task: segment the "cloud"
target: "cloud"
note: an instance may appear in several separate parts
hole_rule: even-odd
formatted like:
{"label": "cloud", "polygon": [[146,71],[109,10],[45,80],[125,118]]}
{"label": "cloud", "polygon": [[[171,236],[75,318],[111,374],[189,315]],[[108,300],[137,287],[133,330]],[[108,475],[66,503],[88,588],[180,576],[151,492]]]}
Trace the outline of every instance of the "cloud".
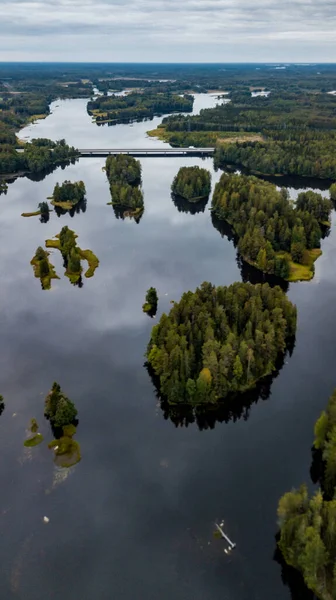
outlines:
{"label": "cloud", "polygon": [[324,60],[331,62],[336,59],[336,50],[331,46],[336,40],[336,15],[334,0],[286,0],[281,3],[276,0],[190,0],[95,0],[34,0],[0,0],[1,19],[0,26],[0,50],[5,59],[21,56],[21,59],[38,59],[39,51],[42,59],[62,57],[72,50],[76,59],[89,60],[151,60],[160,61],[191,60],[195,61],[210,60],[221,62],[227,60],[303,60]]}

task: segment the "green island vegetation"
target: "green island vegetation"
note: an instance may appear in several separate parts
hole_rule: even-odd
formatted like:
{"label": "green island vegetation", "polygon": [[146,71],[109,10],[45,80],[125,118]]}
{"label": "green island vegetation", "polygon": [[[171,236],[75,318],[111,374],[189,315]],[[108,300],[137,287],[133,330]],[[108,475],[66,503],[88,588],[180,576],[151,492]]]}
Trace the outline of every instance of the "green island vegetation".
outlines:
{"label": "green island vegetation", "polygon": [[181,167],[178,172],[173,181],[171,188],[173,194],[181,197],[191,202],[196,202],[209,196],[211,189],[211,173],[206,169],[196,166],[192,167]]}
{"label": "green island vegetation", "polygon": [[41,443],[44,439],[41,433],[38,432],[39,427],[37,422],[35,418],[32,418],[31,420],[29,429],[32,435],[25,440],[24,442],[24,446],[27,447],[33,447]]}
{"label": "green island vegetation", "polygon": [[241,392],[254,387],[259,380],[272,372],[275,368],[276,360],[286,351],[286,341],[295,335],[297,314],[296,308],[287,298],[279,286],[272,288],[267,284],[235,283],[227,287],[216,287],[205,281],[194,293],[190,291],[183,294],[180,302],[175,302],[168,316],[163,313],[158,324],[153,327],[146,355],[149,366],[157,377],[160,396],[172,404],[189,404],[193,405],[219,402],[231,393]]}
{"label": "green island vegetation", "polygon": [[8,188],[8,186],[6,182],[0,180],[0,195],[3,194],[7,194]]}
{"label": "green island vegetation", "polygon": [[20,215],[23,217],[40,216],[40,221],[44,223],[48,222],[50,217],[50,211],[49,206],[47,202],[42,202],[38,204],[38,208],[36,211],[30,212],[25,212]]}
{"label": "green island vegetation", "polygon": [[238,249],[244,260],[264,272],[274,274],[289,281],[310,280],[314,275],[314,262],[321,254],[320,243],[323,233],[321,226],[329,225],[329,215],[332,208],[331,201],[312,191],[300,193],[295,207],[290,201],[288,193],[283,187],[279,192],[275,185],[252,176],[230,174],[223,174],[214,191],[212,202],[212,210],[216,217],[230,224],[239,240]]}
{"label": "green island vegetation", "polygon": [[55,465],[68,468],[79,462],[81,458],[79,443],[72,438],[76,432],[75,424],[77,416],[77,410],[74,404],[63,392],[59,384],[55,381],[45,400],[45,415],[49,420],[53,429],[57,434],[56,439],[48,444],[49,448],[54,450],[55,454]]}
{"label": "green island vegetation", "polygon": [[138,187],[141,183],[141,166],[140,162],[131,156],[123,154],[113,156],[113,155],[108,156],[106,160],[105,170],[109,181],[112,200],[109,204],[114,206],[117,217],[121,216],[123,218],[128,217],[133,218],[138,223],[144,211],[144,204],[142,190]]}
{"label": "green island vegetation", "polygon": [[51,279],[59,279],[56,273],[54,266],[50,263],[49,258],[49,253],[42,248],[43,247],[38,247],[35,254],[30,263],[33,267],[35,277],[40,279],[41,283],[42,290],[51,290]]}
{"label": "green island vegetation", "polygon": [[84,275],[87,278],[93,277],[96,269],[99,265],[99,260],[95,254],[89,249],[83,250],[77,246],[76,238],[78,237],[73,230],[69,229],[68,226],[64,226],[59,234],[54,237],[57,239],[52,239],[46,240],[46,247],[60,250],[63,258],[65,270],[65,274],[74,285],[78,284],[81,280],[82,268],[81,261],[85,259],[88,263],[88,268]]}
{"label": "green island vegetation", "polygon": [[155,316],[157,312],[158,302],[158,298],[157,291],[154,287],[150,287],[147,291],[145,299],[145,303],[144,303],[142,308],[144,312],[148,314],[149,316],[153,317]]}
{"label": "green island vegetation", "polygon": [[333,183],[330,187],[330,197],[333,202],[336,202],[336,183]]}
{"label": "green island vegetation", "polygon": [[321,486],[311,498],[305,484],[298,489],[287,493],[279,500],[278,513],[280,529],[279,547],[287,563],[300,571],[308,588],[312,590],[317,597],[323,600],[333,600],[336,596],[336,448],[336,390],[334,390],[326,409],[320,416],[315,425],[314,451],[320,455]]}
{"label": "green island vegetation", "polygon": [[84,201],[86,193],[85,185],[83,181],[73,182],[75,183],[65,180],[61,185],[57,182],[54,188],[51,203],[52,205],[57,206],[67,211],[71,209],[79,203]]}
{"label": "green island vegetation", "polygon": [[163,93],[147,90],[145,91],[133,91],[122,96],[113,94],[108,96],[106,93],[88,102],[87,110],[97,124],[128,122],[135,120],[151,119],[156,115],[162,115],[166,113],[179,112],[191,112],[193,107],[194,98],[190,95],[183,96],[169,92]]}

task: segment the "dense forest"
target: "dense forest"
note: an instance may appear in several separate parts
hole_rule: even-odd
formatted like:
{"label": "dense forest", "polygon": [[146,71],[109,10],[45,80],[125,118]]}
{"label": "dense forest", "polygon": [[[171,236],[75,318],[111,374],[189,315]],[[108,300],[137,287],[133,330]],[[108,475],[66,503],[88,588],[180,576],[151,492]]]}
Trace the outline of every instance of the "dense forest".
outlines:
{"label": "dense forest", "polygon": [[193,167],[181,167],[178,172],[173,181],[171,188],[173,194],[181,197],[191,202],[194,202],[205,198],[209,196],[211,189],[211,174],[207,169],[201,168],[198,165]]}
{"label": "dense forest", "polygon": [[296,334],[296,309],[279,287],[272,288],[267,284],[252,285],[247,283],[235,283],[228,287],[216,287],[206,282],[194,292],[184,293],[180,301],[174,303],[169,315],[163,314],[158,324],[153,327],[147,351],[147,359],[149,365],[159,380],[160,395],[171,404],[188,403],[195,405],[205,403],[215,403],[226,397],[231,392],[240,392],[253,387],[259,379],[272,372],[275,367],[276,359],[286,350],[286,341]]}
{"label": "dense forest", "polygon": [[110,185],[110,190],[112,201],[112,205],[123,209],[127,209],[127,216],[133,216],[139,219],[144,209],[143,195],[139,186],[141,182],[141,165],[139,161],[128,155],[121,154],[113,156],[107,156],[105,169]]}
{"label": "dense forest", "polygon": [[87,106],[88,113],[92,115],[97,124],[108,122],[128,122],[132,120],[150,119],[157,115],[174,112],[192,112],[194,98],[190,95],[180,95],[169,93],[159,93],[148,90],[140,92],[135,91],[122,96],[113,94],[109,96],[105,94],[90,101]]}
{"label": "dense forest", "polygon": [[324,600],[333,600],[336,596],[336,458],[336,389],[329,400],[326,411],[323,411],[315,426],[315,432],[314,449],[321,454],[322,474],[322,487],[310,498],[305,484],[298,489],[287,493],[280,499],[278,510],[280,529],[280,535],[279,546],[287,563],[300,571],[303,575],[306,585],[320,598]]}
{"label": "dense forest", "polygon": [[52,387],[45,400],[45,415],[50,421],[53,426],[60,428],[74,423],[77,416],[77,410],[74,404],[62,391],[60,385],[55,382]]}
{"label": "dense forest", "polygon": [[290,90],[284,84],[284,89],[274,89],[269,97],[252,97],[248,87],[231,91],[229,103],[221,104],[214,108],[201,110],[198,116],[171,115],[162,120],[163,128],[156,131],[162,137],[173,145],[190,146],[218,145],[214,162],[219,168],[229,163],[242,165],[252,171],[267,174],[287,174],[336,179],[336,118],[335,114],[336,97],[321,90]]}
{"label": "dense forest", "polygon": [[57,142],[41,138],[42,139],[35,139],[30,143],[25,144],[20,148],[20,153],[16,149],[17,144],[0,144],[0,175],[14,175],[19,172],[26,172],[37,173],[55,165],[74,162],[78,156],[77,150],[73,147],[68,146],[64,139]]}
{"label": "dense forest", "polygon": [[[310,279],[313,275],[313,262],[318,257],[322,232],[320,224],[327,224],[332,206],[331,201],[314,192],[304,192],[299,195],[296,207],[289,200],[288,192],[284,189],[278,191],[275,185],[252,176],[230,174],[223,174],[216,185],[212,201],[212,209],[217,218],[226,220],[232,227],[239,240],[238,249],[245,260],[264,272],[274,274],[285,279]],[[292,263],[299,263],[303,268],[298,268]]]}

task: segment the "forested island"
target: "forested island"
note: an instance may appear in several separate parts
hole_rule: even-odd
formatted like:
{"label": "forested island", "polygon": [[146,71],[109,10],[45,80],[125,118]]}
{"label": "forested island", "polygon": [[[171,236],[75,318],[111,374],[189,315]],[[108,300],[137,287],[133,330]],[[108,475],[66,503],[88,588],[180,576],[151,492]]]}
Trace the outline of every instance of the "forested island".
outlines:
{"label": "forested island", "polygon": [[156,289],[152,287],[147,290],[145,301],[142,308],[143,308],[143,312],[147,313],[149,316],[153,317],[156,315],[158,304],[158,297]]}
{"label": "forested island", "polygon": [[[0,145],[0,174],[5,175],[12,175],[26,173],[37,173],[59,164],[69,164],[78,158],[78,151],[73,147],[66,144],[65,140],[61,140],[57,142],[42,138],[34,139],[29,143],[21,145],[19,153],[17,150],[17,143],[14,136],[11,144]],[[0,124],[0,140],[1,138],[1,122]]]}
{"label": "forested island", "polygon": [[45,415],[49,420],[56,437],[57,438],[48,444],[49,448],[54,450],[55,454],[55,462],[57,466],[64,467],[70,467],[80,461],[81,457],[79,443],[72,438],[76,432],[77,415],[78,413],[74,403],[66,396],[57,382],[54,382],[52,387],[45,400]]}
{"label": "forested island", "polygon": [[287,563],[301,572],[308,588],[312,590],[317,597],[323,600],[333,600],[336,596],[336,449],[336,389],[329,400],[326,411],[323,411],[315,426],[314,449],[320,454],[321,468],[321,486],[312,497],[309,497],[307,486],[303,485],[297,490],[286,493],[280,500],[278,510],[280,529],[279,547]]}
{"label": "forested island", "polygon": [[83,181],[73,182],[66,180],[61,185],[57,182],[54,188],[52,198],[51,204],[55,206],[59,207],[65,210],[70,210],[74,207],[79,203],[84,201],[86,193],[85,185]]}
{"label": "forested island", "polygon": [[39,203],[36,211],[30,212],[25,212],[21,214],[21,216],[26,217],[36,216],[40,216],[40,220],[42,223],[46,223],[49,221],[50,215],[50,211],[49,206],[47,202],[43,202]]}
{"label": "forested island", "polygon": [[163,314],[158,324],[153,327],[146,355],[148,364],[158,379],[160,396],[172,404],[206,404],[219,402],[230,394],[240,392],[254,387],[257,381],[273,371],[277,358],[285,352],[287,340],[295,336],[296,326],[296,308],[288,299],[279,286],[272,288],[267,284],[236,283],[227,287],[216,287],[206,282],[194,292],[184,293],[180,301],[174,303],[169,315]]}
{"label": "forested island", "polygon": [[81,280],[82,268],[81,261],[85,259],[88,263],[88,267],[84,277],[89,278],[93,276],[96,269],[99,265],[99,261],[96,255],[89,249],[83,250],[77,246],[77,236],[74,231],[65,226],[64,226],[59,234],[55,235],[55,239],[46,240],[46,248],[55,248],[60,250],[63,258],[65,270],[65,274],[69,279],[72,284],[77,285]]}
{"label": "forested island", "polygon": [[141,163],[130,155],[120,154],[108,156],[106,160],[105,170],[109,181],[112,200],[110,204],[121,212],[121,217],[133,217],[136,221],[140,220],[144,210],[143,194],[140,188],[141,180]]}
{"label": "forested island", "polygon": [[162,115],[166,113],[179,112],[191,112],[193,107],[194,98],[190,95],[179,95],[168,92],[162,93],[147,90],[145,91],[136,91],[122,95],[110,95],[104,94],[88,102],[87,108],[88,112],[94,119],[97,124],[127,122],[134,120],[150,119],[157,115]]}
{"label": "forested island", "polygon": [[283,187],[279,192],[275,185],[252,176],[223,174],[214,191],[212,202],[212,210],[218,219],[223,219],[231,225],[239,241],[238,248],[244,260],[266,273],[274,274],[290,281],[311,279],[314,274],[314,261],[321,255],[320,244],[324,227],[329,225],[329,217],[332,207],[331,201],[311,191],[300,193],[295,207],[290,201],[288,193]]}
{"label": "forested island", "polygon": [[211,173],[206,169],[196,166],[192,167],[181,167],[178,172],[173,181],[171,188],[173,194],[189,201],[190,202],[196,202],[209,196],[211,189]]}
{"label": "forested island", "polygon": [[34,256],[31,261],[31,265],[33,266],[34,272],[35,277],[40,279],[42,290],[51,290],[51,279],[59,279],[56,273],[54,266],[50,263],[49,258],[49,253],[42,248],[43,247],[38,247]]}

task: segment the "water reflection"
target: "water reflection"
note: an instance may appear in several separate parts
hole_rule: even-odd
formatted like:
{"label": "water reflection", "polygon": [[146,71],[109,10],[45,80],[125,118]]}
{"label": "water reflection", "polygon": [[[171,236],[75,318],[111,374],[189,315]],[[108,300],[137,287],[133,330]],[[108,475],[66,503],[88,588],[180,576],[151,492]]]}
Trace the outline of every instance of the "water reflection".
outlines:
{"label": "water reflection", "polygon": [[284,559],[282,554],[280,550],[277,545],[279,538],[278,534],[276,537],[276,549],[273,557],[274,561],[278,563],[281,567],[281,578],[284,586],[288,587],[291,595],[291,600],[314,600],[315,596],[312,591],[309,590],[305,584],[302,576],[298,570],[294,568],[289,566]]}
{"label": "water reflection", "polygon": [[138,208],[134,210],[126,209],[125,208],[125,207],[118,206],[111,203],[107,203],[111,205],[112,205],[116,218],[119,219],[124,220],[128,218],[128,219],[136,221],[134,222],[138,224],[139,224],[141,219],[142,219],[144,212],[144,207]]}
{"label": "water reflection", "polygon": [[59,206],[55,205],[54,206],[54,210],[57,216],[60,217],[63,215],[69,214],[69,216],[73,218],[75,214],[85,213],[87,209],[87,200],[85,196],[83,199],[78,202],[70,209],[65,209]]}
{"label": "water reflection", "polygon": [[[285,280],[272,274],[264,273],[255,267],[245,261],[237,250],[237,263],[241,272],[242,281],[245,283],[249,282],[253,284],[262,283],[267,283],[273,287],[277,285],[285,292],[287,292],[289,288],[289,283]],[[237,248],[238,239],[230,225],[226,221],[218,219],[218,217],[211,211],[211,218],[213,226],[220,234],[222,238],[226,237],[228,240],[233,242],[235,248]]]}
{"label": "water reflection", "polygon": [[179,406],[170,404],[161,398],[159,379],[155,374],[149,365],[145,365],[156,391],[156,395],[165,420],[171,420],[176,427],[187,427],[195,423],[201,431],[215,428],[216,423],[227,423],[231,421],[235,422],[241,419],[247,421],[249,417],[252,405],[257,404],[259,400],[268,400],[271,395],[271,389],[273,382],[277,377],[286,361],[286,357],[292,355],[295,345],[295,337],[288,341],[286,351],[284,355],[278,359],[275,370],[269,375],[260,380],[254,389],[248,391],[243,393],[230,394],[224,401],[215,405],[201,405],[197,406],[187,405]]}
{"label": "water reflection", "polygon": [[200,213],[204,213],[207,204],[209,199],[209,197],[203,199],[197,202],[190,202],[180,196],[174,194],[170,194],[174,204],[179,212],[185,213],[189,213],[193,215]]}

